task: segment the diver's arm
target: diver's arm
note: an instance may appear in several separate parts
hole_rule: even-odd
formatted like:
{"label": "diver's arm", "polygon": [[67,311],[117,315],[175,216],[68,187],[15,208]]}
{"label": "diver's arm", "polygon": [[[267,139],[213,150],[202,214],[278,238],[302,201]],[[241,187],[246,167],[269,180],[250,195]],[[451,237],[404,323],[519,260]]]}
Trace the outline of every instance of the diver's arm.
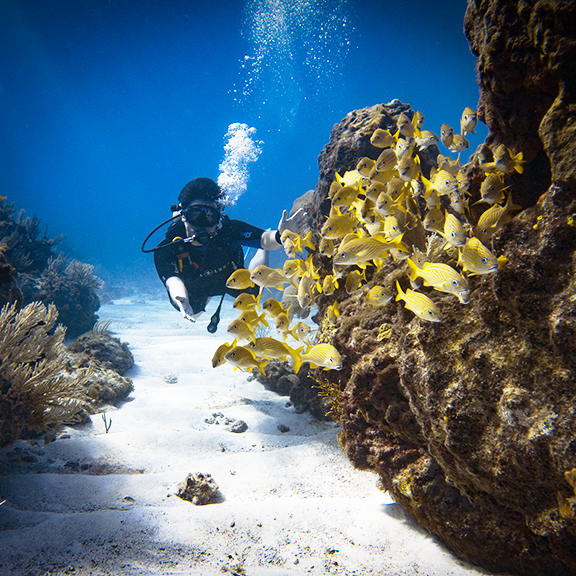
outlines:
{"label": "diver's arm", "polygon": [[261,248],[265,250],[276,250],[282,246],[282,243],[277,242],[276,238],[280,239],[279,238],[278,230],[267,230],[263,232],[261,239]]}
{"label": "diver's arm", "polygon": [[166,280],[165,284],[171,299],[179,308],[183,317],[191,322],[195,322],[194,313],[192,308],[189,302],[189,298],[187,290],[182,279],[176,276],[172,276]]}

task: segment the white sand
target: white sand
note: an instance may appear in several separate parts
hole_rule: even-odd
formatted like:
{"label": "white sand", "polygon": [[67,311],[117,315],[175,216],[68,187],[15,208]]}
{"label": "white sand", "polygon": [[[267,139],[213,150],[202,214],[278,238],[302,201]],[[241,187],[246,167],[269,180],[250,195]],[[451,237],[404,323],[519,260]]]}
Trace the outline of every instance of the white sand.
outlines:
{"label": "white sand", "polygon": [[[0,464],[6,469],[10,461],[11,472],[0,480],[0,574],[185,574],[198,575],[235,574],[260,575],[318,574],[361,575],[477,575],[486,573],[458,560],[409,519],[400,507],[376,487],[376,475],[354,470],[337,443],[338,428],[334,423],[318,422],[308,414],[296,414],[287,397],[278,396],[227,365],[213,369],[210,361],[217,346],[226,340],[225,326],[236,316],[226,301],[218,334],[212,335],[205,331],[216,302],[195,326],[186,322],[165,301],[136,303],[118,301],[99,310],[100,319],[112,319],[110,333],[129,343],[137,364],[129,374],[136,389],[120,408],[106,410],[113,423],[106,434],[101,414],[94,415],[89,425],[64,429],[55,442],[45,445],[22,440],[0,451]],[[198,507],[175,496],[177,486],[191,472],[211,473],[222,494],[217,503]],[[214,413],[247,422],[247,432],[231,433],[223,423],[207,423]],[[280,433],[279,424],[289,427],[289,432]],[[170,384],[166,376],[177,376],[177,382]]]}

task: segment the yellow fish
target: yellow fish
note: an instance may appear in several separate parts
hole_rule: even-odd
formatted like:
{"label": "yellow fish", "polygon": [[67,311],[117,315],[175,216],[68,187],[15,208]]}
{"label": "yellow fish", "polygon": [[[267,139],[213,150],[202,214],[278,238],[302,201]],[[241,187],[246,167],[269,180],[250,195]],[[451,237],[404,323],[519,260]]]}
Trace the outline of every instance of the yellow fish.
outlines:
{"label": "yellow fish", "polygon": [[257,359],[266,359],[270,360],[274,359],[278,359],[286,361],[289,356],[293,358],[296,362],[297,354],[302,348],[297,351],[293,349],[288,345],[270,337],[261,337],[246,346],[247,349],[252,352]]}
{"label": "yellow fish", "polygon": [[359,192],[356,187],[346,186],[337,191],[332,198],[332,205],[341,207],[350,206],[358,197]]}
{"label": "yellow fish", "polygon": [[303,363],[309,362],[311,368],[316,368],[321,367],[325,370],[340,370],[342,367],[342,360],[338,351],[331,344],[323,343],[307,347],[306,352],[298,354],[298,361],[295,362],[294,369],[295,373],[298,373]]}
{"label": "yellow fish", "polygon": [[398,161],[399,161],[403,158],[411,153],[412,147],[414,144],[414,139],[407,140],[400,138],[397,143],[395,149],[395,154]]}
{"label": "yellow fish", "polygon": [[[394,167],[398,160],[396,153],[394,149],[386,149],[382,151],[377,159],[375,167],[378,172],[383,173],[388,173],[393,170]],[[373,176],[371,174],[371,179]]]}
{"label": "yellow fish", "polygon": [[299,259],[292,260],[285,260],[283,267],[283,272],[287,279],[293,283],[295,280],[303,275],[303,268],[302,270],[303,261]]}
{"label": "yellow fish", "polygon": [[477,121],[477,114],[475,110],[469,107],[466,107],[463,112],[460,122],[460,132],[463,137],[470,132],[474,134]]}
{"label": "yellow fish", "polygon": [[432,182],[432,186],[436,189],[439,195],[449,195],[453,193],[458,191],[458,182],[457,178],[445,170],[441,170],[435,174]]}
{"label": "yellow fish", "polygon": [[454,131],[452,127],[445,123],[441,124],[440,140],[446,147],[450,147],[453,143]]}
{"label": "yellow fish", "polygon": [[237,289],[245,289],[251,287],[255,285],[250,276],[250,271],[247,269],[238,269],[231,274],[227,280],[226,285],[227,287]]}
{"label": "yellow fish", "polygon": [[313,277],[309,275],[304,275],[300,280],[298,287],[297,299],[299,304],[301,308],[310,308],[314,303],[314,287],[315,283]]}
{"label": "yellow fish", "polygon": [[337,191],[341,189],[341,188],[345,186],[340,182],[336,180],[334,180],[331,184],[328,194],[328,197],[331,199]]}
{"label": "yellow fish", "polygon": [[464,197],[465,196],[458,191],[454,191],[450,196],[450,205],[455,212],[463,213],[466,209],[468,212],[468,199]]}
{"label": "yellow fish", "polygon": [[225,363],[225,355],[235,344],[232,345],[228,343],[223,343],[225,344],[220,345],[216,351],[213,357],[212,362],[212,366],[215,368]]}
{"label": "yellow fish", "polygon": [[463,304],[467,304],[469,301],[470,294],[467,280],[451,267],[442,263],[436,263],[424,262],[420,268],[410,257],[407,261],[411,272],[410,277],[412,281],[419,277],[423,278],[425,286],[430,286],[439,291],[457,295],[460,300]]}
{"label": "yellow fish", "polygon": [[457,181],[458,191],[462,194],[468,193],[470,183],[468,177],[461,171],[463,170],[458,170],[457,175],[456,173]]}
{"label": "yellow fish", "polygon": [[441,210],[437,208],[432,208],[427,212],[425,217],[423,221],[423,225],[426,230],[430,232],[442,232],[444,229],[445,217]]}
{"label": "yellow fish", "polygon": [[504,183],[501,175],[496,173],[488,173],[480,186],[481,198],[476,204],[484,202],[492,205],[500,202],[505,198],[504,190],[509,187],[504,187]]}
{"label": "yellow fish", "polygon": [[281,313],[276,319],[275,326],[278,332],[285,338],[286,338],[289,331],[290,330],[289,325],[290,321],[286,313]]}
{"label": "yellow fish", "polygon": [[398,117],[396,122],[398,130],[403,136],[408,137],[413,136],[415,130],[415,126],[405,114],[401,113]]}
{"label": "yellow fish", "polygon": [[523,173],[523,164],[524,164],[522,151],[513,156],[513,152],[502,143],[494,152],[494,162],[496,170],[507,173],[511,172],[515,170],[519,173]]}
{"label": "yellow fish", "polygon": [[260,298],[260,294],[256,296],[252,294],[242,293],[236,298],[232,304],[232,307],[237,310],[243,311],[246,310],[253,309],[259,306]]}
{"label": "yellow fish", "polygon": [[519,173],[523,173],[524,168],[523,153],[521,152],[514,155],[512,151],[503,144],[500,144],[493,153],[493,162],[484,162],[479,164],[479,167],[486,172],[495,172],[510,173],[515,170]]}
{"label": "yellow fish", "polygon": [[333,259],[334,264],[339,265],[357,265],[365,268],[366,263],[378,258],[385,258],[388,254],[388,250],[393,244],[389,243],[382,235],[376,235],[368,238],[355,238],[341,245],[337,253]]}
{"label": "yellow fish", "polygon": [[470,144],[468,140],[463,136],[459,134],[454,134],[453,137],[452,143],[449,147],[451,151],[456,152],[460,152],[464,150],[469,148]]}
{"label": "yellow fish", "polygon": [[265,375],[264,368],[268,363],[268,360],[258,361],[250,350],[241,346],[235,346],[226,352],[224,356],[225,360],[234,366],[235,369],[246,370],[251,371],[256,368]]}
{"label": "yellow fish", "polygon": [[475,234],[481,242],[486,240],[493,236],[504,224],[508,222],[510,218],[509,213],[510,211],[522,208],[512,202],[512,195],[510,192],[506,204],[503,206],[495,204],[481,215],[475,228]]}
{"label": "yellow fish", "polygon": [[300,235],[289,230],[284,230],[280,236],[281,242],[286,249],[285,243],[289,245],[294,246],[297,252],[303,252],[304,245],[314,252],[315,247],[311,240],[312,234],[311,229],[303,239]]}
{"label": "yellow fish", "polygon": [[416,156],[416,160],[408,156],[404,156],[398,163],[397,168],[400,178],[405,181],[408,182],[413,179],[417,178],[420,172],[418,156]]}
{"label": "yellow fish", "polygon": [[375,167],[376,161],[370,158],[364,157],[357,164],[356,168],[361,175],[368,177],[371,171]]}
{"label": "yellow fish", "polygon": [[331,256],[335,250],[335,246],[333,240],[326,238],[322,238],[319,245],[319,252],[324,255]]}
{"label": "yellow fish", "polygon": [[336,172],[335,175],[338,182],[345,186],[358,186],[358,182],[362,182],[362,175],[356,170],[351,171],[347,171],[343,176]]}
{"label": "yellow fish", "polygon": [[335,300],[333,304],[328,307],[327,312],[328,321],[333,325],[337,322],[337,318],[341,315],[339,310],[337,301]]}
{"label": "yellow fish", "polygon": [[386,148],[392,146],[396,143],[396,140],[388,130],[378,129],[375,130],[370,139],[372,145],[378,148]]}
{"label": "yellow fish", "polygon": [[289,282],[281,269],[273,269],[263,265],[259,265],[254,268],[250,277],[253,282],[261,287],[274,288],[282,290],[284,289],[284,284]]}
{"label": "yellow fish", "polygon": [[275,299],[273,297],[269,298],[263,303],[262,307],[266,314],[273,318],[277,318],[281,314],[288,313],[288,309],[285,309],[282,304]]}
{"label": "yellow fish", "polygon": [[415,141],[418,146],[419,150],[423,150],[427,148],[432,145],[439,143],[439,138],[436,134],[428,130],[426,130],[421,132],[421,137],[416,136]]}
{"label": "yellow fish", "polygon": [[396,281],[396,285],[398,293],[396,297],[396,301],[404,300],[405,304],[405,307],[413,312],[420,318],[427,321],[438,322],[442,320],[442,313],[438,308],[428,297],[421,293],[408,289],[404,293],[398,281]]}
{"label": "yellow fish", "polygon": [[254,340],[255,330],[249,324],[242,320],[236,319],[227,328],[227,332],[239,340]]}
{"label": "yellow fish", "polygon": [[419,130],[423,127],[425,119],[424,115],[419,111],[416,111],[413,117],[412,121],[415,126],[416,129]]}
{"label": "yellow fish", "polygon": [[361,272],[357,270],[353,270],[353,271],[349,273],[346,279],[345,286],[347,293],[350,294],[355,292],[359,289],[362,284],[362,280],[366,281],[365,270]]}
{"label": "yellow fish", "polygon": [[392,199],[392,197],[387,192],[383,191],[378,197],[376,203],[376,209],[377,213],[381,216],[385,216],[394,215],[396,209],[400,209],[401,211],[405,211],[402,205]]}
{"label": "yellow fish", "polygon": [[329,217],[321,229],[321,237],[329,239],[336,239],[344,237],[347,234],[353,231],[357,226],[357,221],[348,215],[344,215]]}
{"label": "yellow fish", "polygon": [[499,267],[499,262],[495,255],[485,246],[481,242],[478,238],[472,236],[459,251],[458,261],[457,264],[462,267],[463,271],[470,272],[470,275],[477,275],[493,273],[498,271]]}
{"label": "yellow fish", "polygon": [[290,335],[295,339],[303,342],[307,344],[307,345],[311,345],[310,338],[310,333],[312,332],[312,328],[306,324],[302,322],[298,322],[288,333]]}
{"label": "yellow fish", "polygon": [[387,241],[392,242],[402,236],[402,230],[399,225],[398,220],[395,216],[387,216],[384,221],[384,235]]}
{"label": "yellow fish", "polygon": [[463,246],[466,241],[466,233],[460,220],[455,216],[446,210],[445,215],[444,231],[440,233],[448,243],[453,246]]}
{"label": "yellow fish", "polygon": [[392,300],[393,296],[390,290],[382,286],[375,285],[368,292],[366,296],[366,301],[371,305],[377,307],[385,305]]}
{"label": "yellow fish", "polygon": [[339,287],[338,280],[334,275],[326,275],[323,281],[322,288],[322,292],[326,295],[332,295],[337,288]]}
{"label": "yellow fish", "polygon": [[368,198],[374,202],[376,202],[378,197],[379,197],[380,193],[386,190],[386,183],[375,181],[374,180],[366,190],[365,194],[367,198]]}
{"label": "yellow fish", "polygon": [[255,328],[262,324],[269,326],[265,319],[265,315],[264,311],[260,316],[257,311],[253,309],[249,310],[246,310],[239,316],[237,320],[245,321],[250,327]]}

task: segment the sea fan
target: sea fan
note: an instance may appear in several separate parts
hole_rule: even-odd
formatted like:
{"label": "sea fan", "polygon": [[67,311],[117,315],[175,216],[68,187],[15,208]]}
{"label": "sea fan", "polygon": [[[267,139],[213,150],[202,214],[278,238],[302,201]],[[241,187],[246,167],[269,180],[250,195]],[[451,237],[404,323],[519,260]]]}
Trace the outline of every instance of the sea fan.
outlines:
{"label": "sea fan", "polygon": [[62,325],[55,326],[59,314],[54,305],[45,306],[40,302],[32,302],[18,312],[16,305],[5,305],[0,312],[0,413],[0,447],[8,445],[20,437],[26,427],[41,432],[52,426],[76,421],[79,413],[87,404],[85,389],[90,380],[91,367],[68,373],[68,360],[63,343],[66,330]]}

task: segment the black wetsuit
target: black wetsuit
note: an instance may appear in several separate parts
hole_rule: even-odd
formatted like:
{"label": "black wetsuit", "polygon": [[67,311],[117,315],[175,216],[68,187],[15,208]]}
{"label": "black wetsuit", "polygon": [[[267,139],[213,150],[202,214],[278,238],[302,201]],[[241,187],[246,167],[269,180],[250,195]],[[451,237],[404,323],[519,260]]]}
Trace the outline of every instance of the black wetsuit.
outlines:
{"label": "black wetsuit", "polygon": [[[244,267],[244,256],[242,246],[260,248],[263,230],[259,228],[238,220],[232,220],[223,215],[222,227],[212,239],[205,246],[197,247],[188,242],[173,239],[178,237],[183,238],[187,236],[184,223],[178,219],[168,228],[165,239],[158,245],[166,248],[154,251],[154,262],[158,275],[165,285],[168,278],[175,276],[181,278],[188,292],[190,304],[195,314],[204,311],[209,297],[226,293],[236,296],[243,292],[258,293],[258,287],[244,290],[231,289],[226,286],[227,279],[235,270]],[[175,303],[170,299],[173,306],[178,309]]]}

